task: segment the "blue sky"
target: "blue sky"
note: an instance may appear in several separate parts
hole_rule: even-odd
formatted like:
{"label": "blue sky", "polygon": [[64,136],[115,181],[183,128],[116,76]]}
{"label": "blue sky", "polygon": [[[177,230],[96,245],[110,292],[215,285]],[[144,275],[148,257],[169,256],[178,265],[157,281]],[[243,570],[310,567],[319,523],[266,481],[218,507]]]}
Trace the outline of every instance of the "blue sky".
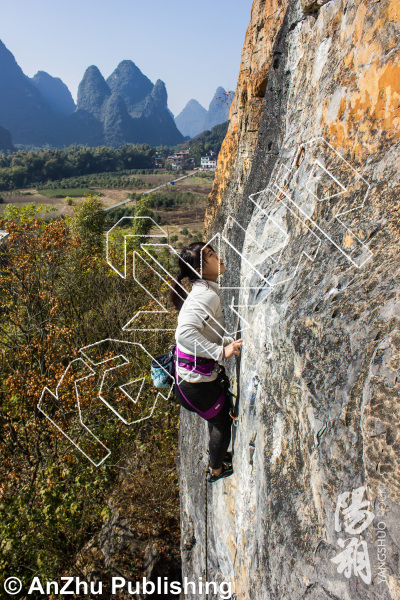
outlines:
{"label": "blue sky", "polygon": [[69,88],[75,101],[79,84],[87,67],[95,64],[106,79],[121,60],[131,59],[153,83],[159,78],[166,83],[169,107],[176,116],[191,98],[196,98],[206,109],[218,85],[227,89],[235,89],[239,71],[241,52],[250,16],[252,0],[33,0],[0,0],[0,38],[13,55],[25,74],[31,77],[40,69],[56,77],[60,77]]}

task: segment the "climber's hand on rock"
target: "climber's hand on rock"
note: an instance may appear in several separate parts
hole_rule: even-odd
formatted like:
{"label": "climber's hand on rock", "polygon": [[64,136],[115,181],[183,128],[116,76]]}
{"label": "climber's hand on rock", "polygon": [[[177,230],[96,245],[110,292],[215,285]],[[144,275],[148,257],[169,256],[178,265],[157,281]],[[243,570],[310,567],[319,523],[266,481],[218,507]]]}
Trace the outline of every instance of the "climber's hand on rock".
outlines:
{"label": "climber's hand on rock", "polygon": [[241,348],[243,341],[244,340],[240,339],[224,347],[224,358],[229,358],[233,356],[240,356]]}

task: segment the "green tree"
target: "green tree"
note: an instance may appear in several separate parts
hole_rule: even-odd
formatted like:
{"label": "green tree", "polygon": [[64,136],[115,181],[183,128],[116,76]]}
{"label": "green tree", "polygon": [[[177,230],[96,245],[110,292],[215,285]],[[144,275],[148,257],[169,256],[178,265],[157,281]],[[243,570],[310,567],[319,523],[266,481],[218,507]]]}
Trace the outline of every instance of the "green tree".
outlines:
{"label": "green tree", "polygon": [[203,144],[199,143],[197,143],[190,147],[189,154],[190,158],[193,158],[194,161],[196,166],[200,166],[201,164],[201,158],[205,153]]}
{"label": "green tree", "polygon": [[85,198],[77,202],[74,207],[74,217],[70,222],[72,230],[79,235],[87,249],[94,249],[96,246],[100,251],[103,246],[103,234],[105,215],[102,202],[98,195],[88,194]]}
{"label": "green tree", "polygon": [[139,237],[134,238],[135,244],[136,247],[140,247],[140,244],[146,243],[148,234],[154,225],[153,221],[149,217],[153,217],[153,213],[150,209],[150,205],[151,201],[149,197],[143,195],[136,203],[134,216],[139,218],[133,219],[133,229],[134,235]]}
{"label": "green tree", "polygon": [[18,223],[22,223],[31,222],[42,212],[47,213],[57,210],[56,207],[47,207],[41,204],[37,205],[33,202],[20,206],[12,204],[8,204],[5,208],[3,218],[6,221],[10,221],[12,220]]}

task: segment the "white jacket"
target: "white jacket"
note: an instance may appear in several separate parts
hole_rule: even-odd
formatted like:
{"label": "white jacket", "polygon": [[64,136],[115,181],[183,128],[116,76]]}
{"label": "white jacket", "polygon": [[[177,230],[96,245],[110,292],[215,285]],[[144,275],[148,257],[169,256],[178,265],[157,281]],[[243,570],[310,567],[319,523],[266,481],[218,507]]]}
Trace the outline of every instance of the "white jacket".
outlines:
{"label": "white jacket", "polygon": [[[220,300],[218,283],[208,280],[196,280],[179,313],[178,324],[175,335],[177,346],[179,350],[189,355],[209,358],[218,361],[223,360],[223,347],[233,342],[233,338],[224,335],[225,329],[225,323]],[[193,383],[216,380],[218,372],[218,366],[217,361],[210,377],[191,372],[183,367],[177,367],[178,383],[182,379]]]}

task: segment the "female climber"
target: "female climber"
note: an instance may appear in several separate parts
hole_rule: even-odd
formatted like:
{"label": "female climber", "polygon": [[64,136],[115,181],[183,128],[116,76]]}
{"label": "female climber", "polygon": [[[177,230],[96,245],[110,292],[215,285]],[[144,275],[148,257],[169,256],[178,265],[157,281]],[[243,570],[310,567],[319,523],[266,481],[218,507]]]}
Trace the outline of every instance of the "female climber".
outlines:
{"label": "female climber", "polygon": [[[231,418],[229,414],[230,405],[223,385],[227,380],[224,368],[217,362],[241,354],[242,339],[235,341],[231,338],[224,336],[224,316],[222,311],[217,280],[218,276],[226,271],[223,262],[211,247],[203,242],[196,242],[182,249],[179,258],[179,271],[171,293],[172,302],[179,313],[176,334],[176,370],[174,392],[177,399],[184,408],[199,415],[208,422],[209,437],[210,471],[207,476],[208,481],[212,482],[232,474],[232,454],[227,452],[231,437]],[[187,293],[180,283],[184,278],[188,278],[193,284],[191,292]]]}

